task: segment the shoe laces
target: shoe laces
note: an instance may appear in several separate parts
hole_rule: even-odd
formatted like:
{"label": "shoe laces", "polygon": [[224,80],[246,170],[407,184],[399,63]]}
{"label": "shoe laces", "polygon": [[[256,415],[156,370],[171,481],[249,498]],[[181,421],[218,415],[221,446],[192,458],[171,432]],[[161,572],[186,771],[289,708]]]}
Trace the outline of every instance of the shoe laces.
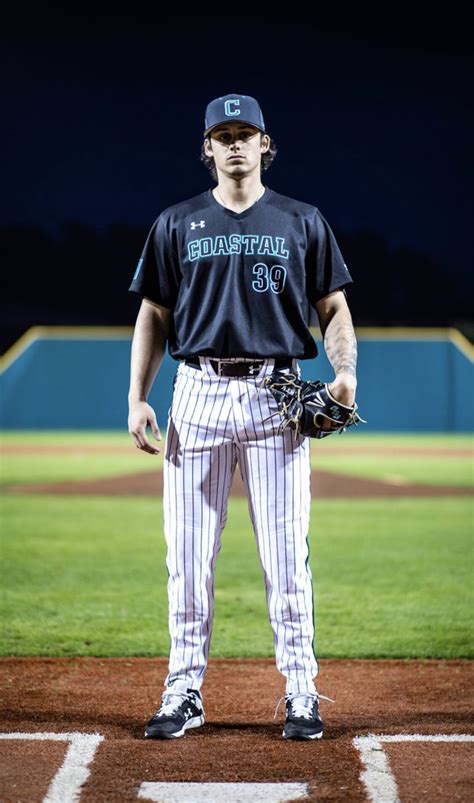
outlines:
{"label": "shoe laces", "polygon": [[192,700],[190,694],[175,692],[167,692],[163,695],[161,707],[156,714],[160,716],[173,716],[183,702]]}
{"label": "shoe laces", "polygon": [[283,695],[279,700],[275,709],[274,715],[274,719],[276,719],[278,711],[283,700],[290,700],[292,712],[293,716],[300,718],[311,719],[313,715],[314,702],[323,699],[333,703],[335,702],[335,700],[317,692],[313,693],[304,692],[288,695]]}

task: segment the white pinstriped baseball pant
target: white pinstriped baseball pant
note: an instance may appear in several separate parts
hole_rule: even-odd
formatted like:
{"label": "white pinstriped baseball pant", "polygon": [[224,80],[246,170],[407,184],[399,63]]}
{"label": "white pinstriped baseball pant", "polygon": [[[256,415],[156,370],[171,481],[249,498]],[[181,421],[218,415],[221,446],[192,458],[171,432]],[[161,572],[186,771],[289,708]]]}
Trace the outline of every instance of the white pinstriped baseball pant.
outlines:
{"label": "white pinstriped baseball pant", "polygon": [[[201,370],[180,362],[176,375],[172,404],[169,411],[164,464],[164,525],[167,553],[170,647],[169,670],[165,683],[181,687],[200,688],[205,676],[213,621],[214,569],[227,516],[227,503],[234,471],[238,462],[246,492],[265,584],[269,617],[273,632],[277,667],[286,679],[287,693],[314,691],[318,666],[313,647],[314,634],[312,577],[308,561],[308,534],[310,510],[310,441],[287,429],[282,435],[278,433],[279,416],[263,421],[277,410],[276,402],[266,388],[257,393],[262,377],[272,372],[275,361],[268,359],[256,377],[237,378],[218,377],[208,359],[200,357]],[[300,374],[298,363],[294,361],[292,370]]]}

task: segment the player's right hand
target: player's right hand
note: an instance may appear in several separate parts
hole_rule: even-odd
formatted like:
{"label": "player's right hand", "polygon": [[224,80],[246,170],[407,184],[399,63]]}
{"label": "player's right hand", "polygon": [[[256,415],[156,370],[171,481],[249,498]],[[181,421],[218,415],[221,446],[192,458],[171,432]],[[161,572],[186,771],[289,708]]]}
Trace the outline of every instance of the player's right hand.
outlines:
{"label": "player's right hand", "polygon": [[137,448],[150,454],[155,455],[159,454],[160,449],[152,444],[148,439],[146,432],[147,426],[150,426],[152,432],[154,437],[157,441],[161,441],[161,435],[154,410],[146,401],[140,401],[129,404],[128,430]]}

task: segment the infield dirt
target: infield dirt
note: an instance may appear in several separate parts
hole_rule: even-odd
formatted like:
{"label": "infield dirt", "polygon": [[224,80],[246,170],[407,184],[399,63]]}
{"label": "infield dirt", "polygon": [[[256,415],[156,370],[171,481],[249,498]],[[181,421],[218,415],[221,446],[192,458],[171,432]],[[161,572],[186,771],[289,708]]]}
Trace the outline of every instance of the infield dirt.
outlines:
{"label": "infield dirt", "polygon": [[[274,711],[285,684],[271,659],[211,660],[203,689],[207,724],[176,741],[144,741],[144,724],[158,706],[167,667],[166,659],[81,658],[61,659],[35,658],[2,658],[3,695],[2,732],[63,732],[100,733],[103,737],[81,795],[81,803],[104,801],[136,801],[139,787],[144,781],[193,782],[307,782],[311,801],[364,801],[368,799],[360,776],[362,766],[352,738],[371,733],[398,734],[472,734],[473,665],[470,661],[326,660],[320,664],[319,691],[335,699],[335,704],[321,702],[326,734],[320,742],[289,742],[282,740],[283,704],[275,721]],[[473,799],[472,743],[462,744],[391,744],[387,752],[403,803],[407,801],[469,801]],[[21,742],[4,740],[0,745],[3,761],[2,801],[41,801],[66,752],[66,745],[49,742]]]}
{"label": "infield dirt", "polygon": [[[466,486],[415,484],[396,478],[390,482],[386,481],[318,470],[312,471],[312,497],[317,498],[399,497],[414,496],[418,497],[435,496],[464,496],[472,494],[472,490]],[[129,474],[90,480],[67,481],[52,483],[35,483],[16,485],[11,485],[7,488],[8,492],[18,494],[40,494],[67,495],[148,496],[163,495],[163,473],[157,470]],[[240,472],[236,469],[230,495],[242,497],[246,495]]]}

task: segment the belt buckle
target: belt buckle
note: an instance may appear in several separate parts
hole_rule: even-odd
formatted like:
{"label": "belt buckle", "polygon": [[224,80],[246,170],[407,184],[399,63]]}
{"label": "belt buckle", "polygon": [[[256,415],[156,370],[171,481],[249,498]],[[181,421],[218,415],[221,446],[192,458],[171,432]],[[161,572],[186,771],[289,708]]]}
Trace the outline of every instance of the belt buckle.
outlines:
{"label": "belt buckle", "polygon": [[223,372],[224,368],[224,365],[228,364],[232,364],[227,361],[218,358],[215,360],[217,363],[217,374],[219,377],[226,376]]}
{"label": "belt buckle", "polygon": [[217,361],[218,367],[218,371],[217,373],[219,377],[232,377],[232,375],[231,374],[227,375],[228,374],[224,373],[226,364],[227,365],[232,366],[232,365],[236,365],[238,363],[236,361],[221,359],[218,358]]}
{"label": "belt buckle", "polygon": [[[225,360],[217,359],[217,372],[218,376],[228,376],[223,373],[225,365],[248,365],[247,374],[243,374],[244,376],[247,375],[252,377],[259,373],[264,363],[264,360],[260,360],[261,364],[258,364],[258,360],[249,363],[243,360],[241,361]],[[232,376],[232,374],[228,375]]]}

